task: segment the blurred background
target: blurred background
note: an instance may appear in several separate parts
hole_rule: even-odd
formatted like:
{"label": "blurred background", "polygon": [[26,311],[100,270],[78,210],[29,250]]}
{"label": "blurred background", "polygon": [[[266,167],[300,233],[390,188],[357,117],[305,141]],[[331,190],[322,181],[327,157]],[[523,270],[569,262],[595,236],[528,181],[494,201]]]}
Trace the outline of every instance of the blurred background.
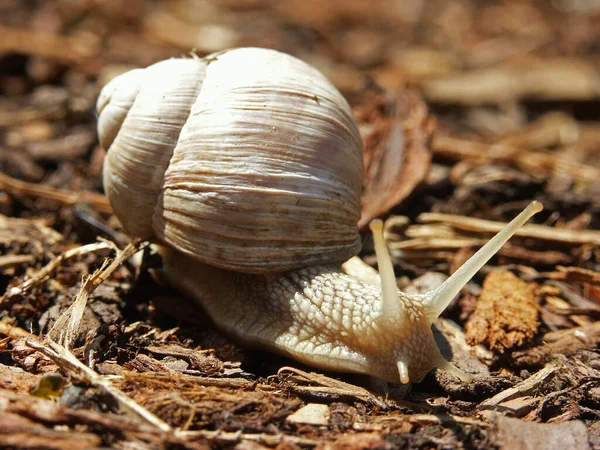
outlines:
{"label": "blurred background", "polygon": [[[582,223],[600,227],[592,213],[598,211],[600,144],[600,0],[513,1],[474,2],[461,0],[285,0],[163,0],[1,0],[0,5],[0,170],[15,178],[62,188],[101,190],[99,174],[104,151],[96,145],[94,105],[100,88],[117,74],[171,57],[202,55],[236,46],[270,47],[294,54],[321,69],[348,98],[359,120],[366,145],[365,198],[380,198],[378,206],[364,213],[363,222],[405,200],[418,184],[433,188],[405,210],[433,210],[469,214],[488,204],[487,217],[504,220],[520,208],[534,194],[568,221],[587,211]],[[403,162],[390,173],[383,167],[388,155],[401,153]],[[436,190],[446,200],[443,204],[428,195]],[[0,202],[0,212],[15,213],[6,202]],[[401,140],[392,130],[402,128]],[[507,203],[494,209],[490,203]]]}

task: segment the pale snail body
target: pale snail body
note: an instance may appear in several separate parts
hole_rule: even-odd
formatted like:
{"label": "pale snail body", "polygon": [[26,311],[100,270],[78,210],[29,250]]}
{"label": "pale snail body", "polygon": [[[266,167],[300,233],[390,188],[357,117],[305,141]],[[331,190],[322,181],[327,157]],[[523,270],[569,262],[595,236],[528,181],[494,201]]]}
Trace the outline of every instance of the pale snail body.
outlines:
{"label": "pale snail body", "polygon": [[384,323],[380,320],[383,306],[380,288],[363,282],[344,273],[338,265],[311,266],[275,275],[254,275],[231,272],[198,263],[175,251],[165,249],[162,253],[165,276],[169,282],[197,301],[214,321],[216,326],[247,346],[269,350],[286,355],[306,364],[327,370],[368,374],[390,382],[399,382],[397,360],[407,361],[409,380],[420,381],[431,368],[442,365],[444,361],[434,341],[431,326],[418,302],[406,296],[401,297],[410,322],[403,327],[391,321]]}
{"label": "pale snail body", "polygon": [[343,272],[340,263],[358,251],[360,240],[356,226],[360,213],[360,193],[363,169],[360,137],[347,102],[321,73],[296,58],[268,49],[239,49],[212,55],[204,59],[170,60],[122,75],[105,87],[98,101],[100,142],[108,150],[104,173],[105,188],[114,210],[128,232],[141,237],[152,237],[176,249],[163,249],[163,276],[202,305],[217,326],[245,344],[286,354],[307,364],[329,370],[365,373],[390,382],[419,381],[435,366],[467,380],[471,377],[444,360],[434,340],[431,325],[462,287],[530,216],[541,208],[534,202],[439,288],[425,295],[411,296],[398,292],[379,223],[373,230],[383,286],[370,285]]}

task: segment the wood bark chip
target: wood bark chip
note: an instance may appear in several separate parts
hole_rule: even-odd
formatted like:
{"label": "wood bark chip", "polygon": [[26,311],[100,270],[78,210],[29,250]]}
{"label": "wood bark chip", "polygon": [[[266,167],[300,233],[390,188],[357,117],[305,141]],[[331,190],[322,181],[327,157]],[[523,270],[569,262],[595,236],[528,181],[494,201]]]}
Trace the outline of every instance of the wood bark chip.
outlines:
{"label": "wood bark chip", "polygon": [[524,282],[508,271],[497,271],[491,273],[486,277],[480,297],[474,312],[470,317],[465,327],[467,342],[472,345],[483,344],[492,350],[501,353],[522,346],[531,340],[537,332],[539,326],[535,284]]}
{"label": "wood bark chip", "polygon": [[356,449],[379,450],[391,450],[395,447],[393,444],[383,439],[382,436],[377,433],[356,433],[358,434],[347,435],[343,435],[335,441],[330,443],[322,443],[316,447],[316,450],[351,450]]}
{"label": "wood bark chip", "polygon": [[552,450],[589,450],[587,430],[583,422],[575,421],[557,424],[544,424],[530,423],[507,417],[499,416],[492,433],[492,441],[498,445],[499,450],[533,450],[537,449]]}
{"label": "wood bark chip", "polygon": [[13,448],[18,449],[37,448],[63,450],[79,448],[98,448],[101,444],[101,438],[95,434],[91,433],[84,433],[72,430],[54,430],[19,415],[5,412],[0,412],[0,422],[3,424],[0,428],[0,445],[4,448]]}
{"label": "wood bark chip", "polygon": [[329,424],[330,414],[329,406],[321,404],[311,403],[304,406],[286,418],[287,423],[299,425],[301,424],[318,425],[325,425]]}
{"label": "wood bark chip", "polygon": [[398,94],[385,93],[379,94],[366,103],[365,107],[356,111],[357,117],[364,143],[364,156],[365,174],[363,195],[361,200],[362,212],[358,227],[363,228],[374,218],[386,213],[393,207],[401,203],[424,179],[430,166],[431,156],[429,145],[434,125],[433,121],[428,114],[428,109],[421,96],[414,90],[405,90]]}
{"label": "wood bark chip", "polygon": [[224,370],[224,364],[209,351],[201,351],[192,349],[188,349],[176,344],[169,344],[171,345],[157,346],[150,346],[146,348],[149,352],[162,356],[168,356],[180,359],[186,361],[190,366],[193,369],[200,372],[204,376],[217,376],[223,374]]}
{"label": "wood bark chip", "polygon": [[557,272],[555,272],[548,274],[549,277],[557,280],[561,280],[575,282],[580,282],[596,284],[600,285],[600,272],[596,271],[588,270],[578,267],[572,267],[556,266]]}
{"label": "wood bark chip", "polygon": [[600,343],[600,322],[595,322],[589,325],[546,333],[542,339],[542,343],[536,346],[513,352],[511,358],[514,365],[519,368],[534,368],[542,366],[555,358],[557,354],[569,357],[587,349],[596,348]]}
{"label": "wood bark chip", "polygon": [[20,392],[27,393],[37,384],[39,377],[20,368],[11,366],[0,365],[0,389],[8,389],[16,393]]}

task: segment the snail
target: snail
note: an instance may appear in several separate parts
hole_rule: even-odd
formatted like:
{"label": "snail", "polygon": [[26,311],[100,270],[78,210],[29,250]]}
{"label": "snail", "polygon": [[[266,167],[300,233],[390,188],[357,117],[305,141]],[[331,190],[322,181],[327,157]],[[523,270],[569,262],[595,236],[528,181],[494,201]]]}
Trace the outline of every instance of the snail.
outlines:
{"label": "snail", "polygon": [[472,377],[443,358],[433,338],[431,325],[465,284],[533,214],[541,210],[541,203],[533,202],[442,285],[427,294],[408,295],[398,291],[380,220],[371,223],[382,286],[366,283],[344,272],[342,263],[360,250],[361,240],[358,230],[363,169],[361,137],[349,106],[341,94],[318,70],[290,55],[267,49],[239,48],[199,58],[172,59],[120,75],[104,87],[97,102],[99,143],[107,150],[103,178],[106,195],[126,231],[133,236],[153,239],[162,245],[163,275],[169,283],[198,301],[219,328],[247,346],[274,351],[320,369],[367,374],[389,382],[419,382],[432,368],[440,368],[467,382]]}

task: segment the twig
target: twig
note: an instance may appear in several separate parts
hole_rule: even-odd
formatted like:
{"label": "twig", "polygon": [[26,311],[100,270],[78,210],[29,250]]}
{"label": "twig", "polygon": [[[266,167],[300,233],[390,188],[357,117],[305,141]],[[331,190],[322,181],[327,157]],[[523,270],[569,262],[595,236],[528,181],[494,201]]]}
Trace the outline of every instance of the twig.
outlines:
{"label": "twig", "polygon": [[479,410],[494,409],[502,403],[518,397],[531,394],[543,384],[547,383],[549,379],[555,375],[560,370],[561,364],[557,362],[552,362],[544,367],[544,368],[525,380],[499,393],[492,397],[487,399],[479,404]]}
{"label": "twig", "polygon": [[379,398],[366,389],[354,385],[330,378],[324,375],[316,373],[310,373],[291,367],[281,367],[277,374],[278,378],[283,381],[288,381],[288,378],[301,378],[306,382],[318,384],[320,386],[301,386],[289,384],[288,388],[294,392],[304,394],[341,397],[350,397],[358,399],[364,402],[372,404],[384,410],[388,409],[389,405],[382,399]]}
{"label": "twig", "polygon": [[137,403],[120,390],[111,384],[109,380],[98,374],[81,362],[70,352],[64,347],[54,342],[50,341],[41,342],[36,339],[30,338],[26,340],[26,344],[51,359],[58,365],[65,370],[72,376],[93,386],[100,387],[112,396],[121,405],[133,412],[145,421],[163,432],[169,433],[173,430],[168,424],[160,419]]}
{"label": "twig", "polygon": [[98,243],[88,244],[68,250],[52,260],[31,277],[27,279],[19,285],[11,287],[0,299],[0,305],[1,305],[9,300],[13,297],[24,293],[34,286],[44,282],[56,268],[64,261],[75,257],[102,250],[114,248],[114,244],[110,244],[107,242],[96,242]]}
{"label": "twig", "polygon": [[66,205],[71,206],[79,203],[83,203],[91,205],[99,212],[110,214],[112,213],[112,209],[106,197],[98,193],[87,191],[72,191],[54,188],[46,185],[31,183],[16,179],[0,172],[0,190],[5,190],[10,193],[15,194],[31,196],[53,200],[57,201]]}
{"label": "twig", "polygon": [[23,329],[12,325],[3,321],[0,321],[0,333],[9,337],[13,339],[25,338],[34,337],[35,339],[35,336]]}
{"label": "twig", "polygon": [[48,333],[49,338],[63,345],[68,349],[70,348],[77,336],[77,332],[82,318],[87,301],[92,292],[114,272],[121,264],[148,244],[148,241],[130,243],[121,251],[111,242],[105,241],[104,244],[116,250],[117,254],[112,262],[108,259],[105,260],[101,268],[94,272],[91,276],[87,276],[75,300],[65,312],[60,315]]}
{"label": "twig", "polygon": [[[600,245],[600,231],[590,230],[571,230],[533,224],[527,224],[520,228],[515,234],[517,236],[570,244],[589,244]],[[418,216],[418,220],[425,223],[430,223],[439,222],[451,225],[457,228],[470,231],[496,233],[503,229],[506,224],[504,223],[456,215],[436,213],[424,213]]]}
{"label": "twig", "polygon": [[456,160],[484,161],[514,163],[518,167],[526,171],[539,174],[541,170],[548,171],[560,170],[566,172],[574,178],[585,181],[593,182],[600,178],[600,169],[592,166],[575,162],[548,152],[540,151],[524,151],[521,147],[503,143],[495,143],[491,144],[437,133],[432,142],[432,149],[435,155]]}
{"label": "twig", "polygon": [[[144,372],[140,373],[132,372],[125,372],[121,375],[117,375],[114,379],[130,380],[155,383],[155,384],[167,382],[171,383],[174,382],[181,386],[188,384],[194,386],[209,386],[236,389],[242,389],[254,385],[254,382],[243,378],[222,378],[198,376],[189,375],[178,372]],[[261,384],[256,387],[262,390],[269,390],[270,386]]]}
{"label": "twig", "polygon": [[19,265],[24,264],[32,263],[35,258],[31,255],[4,255],[0,257],[0,270],[4,270],[4,269]]}
{"label": "twig", "polygon": [[320,442],[311,439],[288,435],[280,434],[268,434],[262,433],[256,434],[237,432],[211,431],[207,430],[189,431],[182,431],[176,430],[175,436],[181,438],[203,438],[225,444],[234,444],[243,440],[255,442],[269,446],[275,446],[283,442],[286,442],[302,446],[315,446]]}

